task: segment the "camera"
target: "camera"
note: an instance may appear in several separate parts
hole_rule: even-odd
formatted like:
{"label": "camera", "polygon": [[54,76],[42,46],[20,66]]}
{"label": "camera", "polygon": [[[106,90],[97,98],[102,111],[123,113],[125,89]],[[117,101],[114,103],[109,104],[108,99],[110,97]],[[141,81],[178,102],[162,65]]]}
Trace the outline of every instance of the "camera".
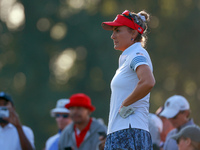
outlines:
{"label": "camera", "polygon": [[8,108],[4,106],[0,106],[0,118],[8,118],[9,116],[9,112]]}

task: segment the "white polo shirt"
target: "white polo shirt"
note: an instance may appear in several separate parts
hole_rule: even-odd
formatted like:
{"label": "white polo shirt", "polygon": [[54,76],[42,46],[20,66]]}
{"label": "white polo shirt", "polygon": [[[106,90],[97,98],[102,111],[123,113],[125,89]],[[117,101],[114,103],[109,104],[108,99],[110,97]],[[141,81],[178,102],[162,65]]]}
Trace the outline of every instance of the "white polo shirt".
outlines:
{"label": "white polo shirt", "polygon": [[149,103],[150,93],[148,94],[143,98],[132,104],[130,105],[135,108],[136,108],[135,113],[124,119],[120,116],[118,112],[123,101],[132,93],[136,86],[139,80],[136,73],[136,68],[140,65],[148,65],[152,71],[153,69],[151,60],[147,51],[142,47],[140,42],[137,42],[132,45],[125,50],[121,55],[119,59],[119,67],[116,72],[111,82],[111,93],[110,108],[109,119],[108,130],[108,134],[121,130],[129,128],[130,125],[132,127],[130,128],[135,128],[142,129],[148,131],[148,123]]}
{"label": "white polo shirt", "polygon": [[[9,124],[2,128],[0,125],[0,149],[5,150],[19,150],[23,149],[21,148],[19,136],[16,128],[14,125],[9,123]],[[31,144],[34,149],[34,136],[32,131],[29,127],[25,126],[22,126],[22,128],[27,138]]]}

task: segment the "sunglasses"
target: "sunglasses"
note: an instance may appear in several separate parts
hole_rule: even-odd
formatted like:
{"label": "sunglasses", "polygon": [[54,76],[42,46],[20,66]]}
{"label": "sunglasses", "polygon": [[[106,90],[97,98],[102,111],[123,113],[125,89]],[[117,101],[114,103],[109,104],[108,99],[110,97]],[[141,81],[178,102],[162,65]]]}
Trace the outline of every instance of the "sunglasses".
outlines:
{"label": "sunglasses", "polygon": [[61,117],[64,118],[68,118],[69,116],[69,114],[55,114],[56,119],[57,118]]}
{"label": "sunglasses", "polygon": [[123,16],[129,19],[138,24],[141,22],[139,21],[137,16],[133,14],[130,14],[132,13],[128,10],[125,10],[122,14]]}

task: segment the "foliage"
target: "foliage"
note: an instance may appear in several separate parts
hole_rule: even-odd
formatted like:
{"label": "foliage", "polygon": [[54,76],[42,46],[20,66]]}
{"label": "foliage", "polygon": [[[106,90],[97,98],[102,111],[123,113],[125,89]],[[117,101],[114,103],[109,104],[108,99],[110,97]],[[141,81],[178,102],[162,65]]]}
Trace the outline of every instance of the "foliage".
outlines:
{"label": "foliage", "polygon": [[113,44],[110,38],[111,32],[104,31],[101,27],[101,22],[114,19],[117,14],[122,12],[126,9],[137,12],[144,9],[152,15],[151,20],[149,23],[149,30],[147,48],[151,56],[154,67],[154,73],[157,83],[151,94],[150,107],[150,112],[155,112],[158,107],[164,104],[164,101],[170,96],[177,94],[185,96],[191,104],[192,116],[197,124],[200,124],[198,117],[200,101],[200,78],[199,80],[200,71],[198,68],[200,51],[198,50],[200,46],[200,29],[199,31],[200,21],[198,18],[200,14],[200,2],[197,0],[153,0],[149,1],[139,0],[128,0],[124,1],[120,0],[54,0],[42,1],[38,0],[32,1],[27,1],[23,0],[14,3],[20,4],[17,10],[24,10],[24,20],[22,15],[21,23],[16,24],[16,19],[19,21],[19,16],[17,11],[13,11],[14,20],[9,20],[10,11],[7,16],[4,9],[0,8],[0,20],[0,90],[8,92],[13,96],[17,110],[23,123],[31,127],[34,131],[36,144],[37,149],[42,149],[48,137],[56,133],[57,129],[54,119],[50,117],[49,112],[55,105],[57,100],[61,98],[67,98],[71,95],[78,92],[85,93],[91,97],[93,103],[97,109],[92,116],[99,118],[100,116],[107,123],[109,108],[110,86],[110,82],[117,68],[118,58],[121,52],[113,50]]}

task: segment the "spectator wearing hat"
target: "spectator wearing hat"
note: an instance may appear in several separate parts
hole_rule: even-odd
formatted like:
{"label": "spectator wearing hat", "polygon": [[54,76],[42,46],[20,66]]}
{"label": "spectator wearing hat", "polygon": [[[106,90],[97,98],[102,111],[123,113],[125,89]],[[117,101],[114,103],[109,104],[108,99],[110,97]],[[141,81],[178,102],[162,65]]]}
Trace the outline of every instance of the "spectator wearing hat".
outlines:
{"label": "spectator wearing hat", "polygon": [[190,125],[194,125],[193,119],[191,119],[189,118],[190,112],[190,107],[188,102],[185,97],[184,97],[180,95],[175,95],[167,99],[166,103],[165,101],[164,110],[160,113],[160,117],[161,116],[168,118],[170,122],[171,122],[175,129],[171,130],[168,134],[165,141],[163,149],[166,150],[178,150],[178,146],[175,140],[171,138],[172,136],[176,134],[184,127]]}
{"label": "spectator wearing hat", "polygon": [[162,116],[160,116],[160,114],[164,109],[164,107],[162,106],[157,109],[155,114],[162,120],[163,125],[163,129],[161,133],[160,134],[161,141],[160,146],[161,147],[163,147],[167,134],[173,129],[174,129],[174,128],[170,121],[166,118]]}
{"label": "spectator wearing hat", "polygon": [[[15,110],[13,101],[11,97],[11,96],[4,92],[0,92],[0,107],[2,108],[0,111],[0,149],[5,150],[33,150],[35,146],[34,145],[34,135],[31,129],[28,127],[21,124],[19,117]],[[5,113],[8,112],[10,113]]]}
{"label": "spectator wearing hat", "polygon": [[180,132],[176,134],[171,137],[172,138],[177,141],[179,149],[180,150],[200,150],[200,127],[195,125],[191,125],[187,126],[183,128],[182,128]]}
{"label": "spectator wearing hat", "polygon": [[69,99],[61,99],[57,101],[56,108],[52,109],[50,113],[53,118],[54,116],[57,123],[58,129],[59,130],[58,133],[48,139],[46,143],[45,150],[58,150],[58,143],[60,135],[63,129],[67,126],[72,122],[71,118],[69,116],[69,111],[66,107],[65,109],[65,105],[69,103]]}
{"label": "spectator wearing hat", "polygon": [[91,104],[91,100],[90,97],[82,93],[77,93],[79,94],[75,94],[70,97],[70,102],[64,106],[70,110],[70,115],[73,121],[73,123],[66,127],[61,134],[59,142],[59,150],[71,149],[74,150],[97,150],[100,143],[99,137],[99,133],[105,133],[106,131],[106,127],[100,123],[95,119],[90,117],[91,113],[95,110],[95,107]]}
{"label": "spectator wearing hat", "polygon": [[149,113],[148,119],[149,123],[149,131],[151,135],[153,146],[153,150],[160,150],[161,137],[160,136],[163,129],[163,123],[161,119],[156,115],[152,113]]}

